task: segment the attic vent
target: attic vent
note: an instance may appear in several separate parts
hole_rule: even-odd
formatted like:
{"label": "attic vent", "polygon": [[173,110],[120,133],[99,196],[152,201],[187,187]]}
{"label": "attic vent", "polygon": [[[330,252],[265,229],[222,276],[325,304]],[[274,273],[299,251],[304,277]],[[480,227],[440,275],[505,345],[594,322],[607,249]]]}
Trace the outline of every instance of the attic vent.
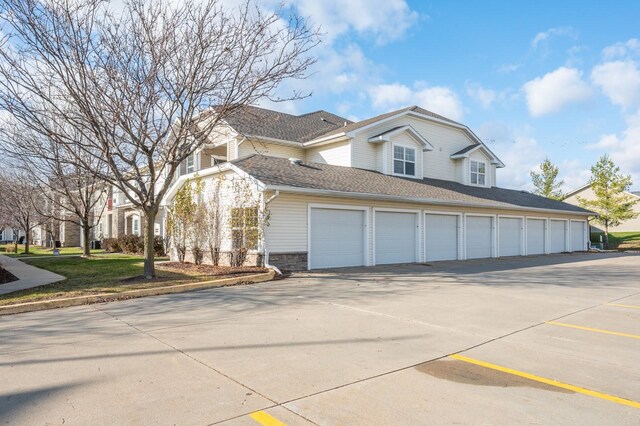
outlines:
{"label": "attic vent", "polygon": [[302,160],[297,158],[289,158],[290,163],[296,165],[298,165],[302,164]]}

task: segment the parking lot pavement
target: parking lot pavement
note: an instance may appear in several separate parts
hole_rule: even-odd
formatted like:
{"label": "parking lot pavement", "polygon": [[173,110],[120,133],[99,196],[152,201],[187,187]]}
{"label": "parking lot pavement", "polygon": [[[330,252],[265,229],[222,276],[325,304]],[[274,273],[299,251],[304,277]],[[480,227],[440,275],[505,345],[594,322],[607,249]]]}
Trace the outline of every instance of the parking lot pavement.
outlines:
{"label": "parking lot pavement", "polygon": [[640,415],[640,256],[613,254],[562,255],[352,269],[295,275],[287,280],[4,317],[0,317],[0,421],[4,424],[227,424],[231,425],[438,424],[639,424]]}

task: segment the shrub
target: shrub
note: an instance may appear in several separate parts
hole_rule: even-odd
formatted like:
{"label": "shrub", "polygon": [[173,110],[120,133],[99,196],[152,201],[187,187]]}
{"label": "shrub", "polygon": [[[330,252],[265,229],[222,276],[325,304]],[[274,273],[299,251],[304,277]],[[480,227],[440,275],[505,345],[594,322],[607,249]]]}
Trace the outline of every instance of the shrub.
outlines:
{"label": "shrub", "polygon": [[160,236],[154,236],[154,252],[155,256],[164,256],[166,255],[165,250],[165,243],[162,237]]}
{"label": "shrub", "polygon": [[102,241],[102,248],[108,253],[117,253],[122,251],[122,249],[120,245],[120,239],[116,238],[104,238]]}
{"label": "shrub", "polygon": [[140,255],[143,254],[143,246],[144,248],[143,238],[140,236],[131,234],[129,235],[125,235],[119,238],[119,243],[121,247],[123,253],[128,254],[136,254]]}

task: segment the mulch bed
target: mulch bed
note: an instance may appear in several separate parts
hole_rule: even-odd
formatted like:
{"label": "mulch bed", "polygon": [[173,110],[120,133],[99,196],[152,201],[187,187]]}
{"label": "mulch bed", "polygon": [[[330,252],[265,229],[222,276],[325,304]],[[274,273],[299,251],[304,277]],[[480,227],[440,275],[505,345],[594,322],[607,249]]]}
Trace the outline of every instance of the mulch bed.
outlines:
{"label": "mulch bed", "polygon": [[18,280],[18,278],[0,266],[0,284],[3,284],[11,282]]}
{"label": "mulch bed", "polygon": [[261,273],[270,271],[267,268],[246,266],[240,267],[216,266],[203,264],[199,265],[187,262],[183,263],[177,262],[168,262],[166,263],[161,263],[156,265],[156,269],[174,272],[192,274],[196,274],[206,276],[229,276],[253,274]]}

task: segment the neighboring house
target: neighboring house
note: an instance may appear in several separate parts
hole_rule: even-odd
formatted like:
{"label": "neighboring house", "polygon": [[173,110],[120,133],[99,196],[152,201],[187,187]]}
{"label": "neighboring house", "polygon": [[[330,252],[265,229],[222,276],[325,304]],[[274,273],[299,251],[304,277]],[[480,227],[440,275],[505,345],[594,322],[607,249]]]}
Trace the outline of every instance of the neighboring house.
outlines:
{"label": "neighboring house", "polygon": [[[578,197],[588,200],[592,200],[596,198],[590,184],[587,184],[565,195],[564,202],[579,206]],[[640,215],[634,219],[629,220],[622,223],[618,226],[608,228],[610,232],[640,232]],[[634,211],[640,214],[640,191],[628,192],[626,193],[639,201],[634,205]],[[605,232],[596,224],[591,224],[591,230],[594,232]]]}
{"label": "neighboring house", "polygon": [[[0,229],[0,243],[7,243],[12,242],[16,240],[16,236],[14,230],[9,227],[5,227],[7,228]],[[18,238],[19,238],[25,235],[24,231],[19,229],[18,234]]]}
{"label": "neighboring house", "polygon": [[247,107],[230,117],[211,140],[186,163],[163,202],[168,208],[179,188],[198,175],[205,183],[207,197],[218,191],[225,213],[226,232],[220,247],[222,252],[231,252],[243,229],[236,228],[238,217],[246,219],[254,213],[245,206],[241,212],[230,188],[234,181],[243,180],[249,183],[258,201],[253,209],[268,209],[269,220],[262,237],[252,247],[257,259],[263,257],[267,263],[291,270],[527,255],[587,250],[587,218],[593,213],[579,207],[521,191],[498,188],[496,170],[505,164],[466,126],[418,107],[413,106],[354,123],[341,117],[322,111],[296,116],[254,107]]}

